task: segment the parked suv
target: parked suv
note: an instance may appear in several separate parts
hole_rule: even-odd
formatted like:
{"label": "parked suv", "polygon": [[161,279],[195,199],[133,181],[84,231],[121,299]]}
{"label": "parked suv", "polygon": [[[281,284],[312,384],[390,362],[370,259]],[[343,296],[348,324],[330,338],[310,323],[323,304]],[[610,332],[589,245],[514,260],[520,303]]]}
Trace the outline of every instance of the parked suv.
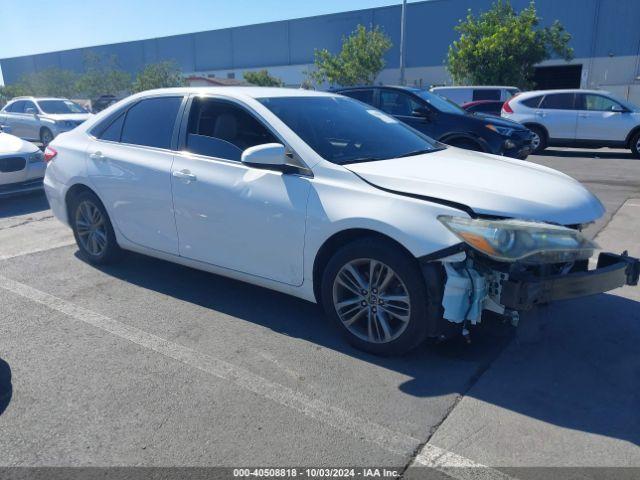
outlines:
{"label": "parked suv", "polygon": [[45,146],[59,134],[74,128],[85,121],[91,115],[84,108],[76,103],[64,98],[50,98],[16,97],[5,106],[0,112],[0,124],[8,126],[12,134],[26,140],[40,142]]}
{"label": "parked suv", "polygon": [[593,148],[610,147],[631,149],[636,156],[640,156],[640,108],[625,100],[604,91],[580,90],[549,90],[547,91],[535,91],[521,94],[504,103],[502,110],[502,117],[520,122],[534,132],[535,136],[533,142],[534,150],[541,151],[548,146],[560,146]]}
{"label": "parked suv", "polygon": [[452,146],[489,153],[524,159],[530,154],[532,135],[528,129],[517,123],[494,116],[481,114],[470,114],[457,105],[438,95],[418,88],[383,86],[379,87],[357,87],[337,90],[337,92],[377,107],[430,137]]}

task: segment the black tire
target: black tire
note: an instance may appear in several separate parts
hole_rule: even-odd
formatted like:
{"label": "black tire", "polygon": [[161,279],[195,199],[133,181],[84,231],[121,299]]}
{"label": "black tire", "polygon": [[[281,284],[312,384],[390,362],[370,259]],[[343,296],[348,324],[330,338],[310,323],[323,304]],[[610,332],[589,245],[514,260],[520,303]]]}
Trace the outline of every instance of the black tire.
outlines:
{"label": "black tire", "polygon": [[484,150],[479,143],[471,139],[465,138],[455,138],[450,141],[446,141],[447,144],[458,148],[470,150],[480,152],[485,152],[485,148]]}
{"label": "black tire", "polygon": [[[427,292],[423,275],[415,259],[401,250],[392,242],[376,238],[362,238],[346,245],[336,252],[328,263],[323,273],[321,287],[321,300],[327,315],[332,318],[349,343],[359,349],[371,353],[384,356],[400,355],[406,353],[420,345],[426,338],[429,326]],[[340,289],[345,284],[336,283],[336,278],[343,268],[353,262],[365,262],[371,259],[380,262],[392,270],[402,283],[396,283],[397,288],[407,287],[402,291],[410,298],[408,321],[399,321],[384,308],[395,308],[390,301],[383,307],[379,306],[379,314],[385,316],[386,330],[395,325],[405,325],[397,329],[397,337],[389,336],[389,341],[379,342],[365,340],[350,330],[340,318],[335,303],[340,303],[338,299],[334,299],[335,289]],[[374,321],[369,320],[371,313],[383,298],[387,299],[382,290],[378,294],[378,300],[367,297],[367,304],[364,308],[365,297],[360,295],[355,303],[357,309],[366,310],[360,318],[351,328],[363,328],[372,325],[380,326],[379,333],[383,330],[377,314],[373,314]],[[393,281],[385,289],[385,293],[393,287]],[[386,276],[381,269],[378,279]],[[379,285],[383,283],[379,281],[373,283]],[[371,287],[371,292],[375,293],[375,289]]]}
{"label": "black tire", "polygon": [[640,131],[633,136],[633,137],[631,141],[631,150],[634,156],[638,158],[640,158]]}
{"label": "black tire", "polygon": [[[117,243],[116,237],[108,215],[102,203],[94,193],[88,191],[84,191],[73,197],[70,201],[69,208],[70,222],[81,256],[90,263],[96,265],[104,265],[116,262],[122,256],[122,250]],[[92,206],[99,212],[102,217],[102,223],[99,224],[105,228],[101,232],[104,238],[104,247],[97,253],[90,251],[91,243],[85,238],[88,234],[85,233],[87,229],[78,226],[82,222],[83,214],[80,209],[88,208],[86,204]]]}
{"label": "black tire", "polygon": [[527,128],[533,132],[539,140],[537,147],[532,146],[532,153],[539,153],[543,151],[547,148],[547,135],[543,128],[533,125],[527,125]]}
{"label": "black tire", "polygon": [[44,147],[46,147],[54,138],[53,134],[49,128],[43,127],[40,131],[40,140]]}

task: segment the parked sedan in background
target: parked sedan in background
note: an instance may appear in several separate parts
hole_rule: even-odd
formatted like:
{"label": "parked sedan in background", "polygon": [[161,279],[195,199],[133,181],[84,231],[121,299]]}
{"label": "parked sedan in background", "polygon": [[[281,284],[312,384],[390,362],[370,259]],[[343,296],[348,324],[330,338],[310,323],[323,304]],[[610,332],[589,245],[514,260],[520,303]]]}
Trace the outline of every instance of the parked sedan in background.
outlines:
{"label": "parked sedan in background", "polygon": [[516,87],[504,86],[443,86],[439,87],[432,87],[430,91],[446,98],[460,105],[470,102],[486,100],[500,101],[504,102],[521,91]]}
{"label": "parked sedan in background", "polygon": [[504,103],[503,101],[485,100],[479,100],[462,104],[462,108],[469,113],[480,113],[498,116],[501,116],[502,107]]}
{"label": "parked sedan in background", "polygon": [[0,131],[0,197],[20,193],[24,193],[42,189],[43,179],[45,171],[44,153],[34,145],[10,134]]}
{"label": "parked sedan in background", "polygon": [[606,91],[592,90],[550,90],[546,91],[534,91],[521,94],[504,103],[501,117],[517,121],[528,127],[535,135],[533,142],[535,151],[542,151],[548,146],[556,146],[594,148],[609,147],[630,149],[636,156],[640,156],[640,108],[626,100],[617,97]]}
{"label": "parked sedan in background", "polygon": [[378,108],[400,120],[432,138],[456,147],[521,159],[525,159],[530,153],[532,135],[530,131],[518,123],[491,116],[483,116],[470,114],[454,103],[434,93],[419,88],[391,86],[369,86],[339,89],[335,91]]}
{"label": "parked sedan in background", "polygon": [[46,146],[60,133],[71,130],[89,118],[90,113],[81,106],[67,99],[56,98],[15,97],[0,112],[0,124],[7,125],[13,134],[25,140],[39,142]]}
{"label": "parked sedan in background", "polygon": [[541,302],[583,296],[638,282],[638,260],[622,255],[601,253],[596,270],[589,270],[588,260],[596,246],[580,232],[581,226],[600,217],[605,211],[598,199],[573,178],[543,166],[447,147],[379,110],[345,96],[299,89],[244,87],[166,89],[143,92],[122,101],[47,146],[46,194],[55,216],[72,228],[82,257],[96,265],[118,260],[122,248],[241,280],[320,303],[348,340],[360,349],[379,354],[400,354],[418,346],[428,335],[438,337],[450,328],[463,333],[468,325],[480,323],[484,309],[517,321],[517,313]]}

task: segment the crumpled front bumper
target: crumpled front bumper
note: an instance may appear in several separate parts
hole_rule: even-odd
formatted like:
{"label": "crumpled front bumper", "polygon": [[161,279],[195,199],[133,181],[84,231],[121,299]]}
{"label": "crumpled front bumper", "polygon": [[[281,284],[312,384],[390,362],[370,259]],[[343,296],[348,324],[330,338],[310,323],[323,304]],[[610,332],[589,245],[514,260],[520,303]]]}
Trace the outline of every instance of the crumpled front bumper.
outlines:
{"label": "crumpled front bumper", "polygon": [[629,256],[625,252],[621,255],[610,253],[601,253],[598,258],[596,269],[541,277],[522,278],[520,279],[511,277],[502,281],[499,302],[508,309],[519,311],[529,310],[536,305],[553,301],[576,298],[606,292],[625,285],[637,285],[640,274],[640,260]]}

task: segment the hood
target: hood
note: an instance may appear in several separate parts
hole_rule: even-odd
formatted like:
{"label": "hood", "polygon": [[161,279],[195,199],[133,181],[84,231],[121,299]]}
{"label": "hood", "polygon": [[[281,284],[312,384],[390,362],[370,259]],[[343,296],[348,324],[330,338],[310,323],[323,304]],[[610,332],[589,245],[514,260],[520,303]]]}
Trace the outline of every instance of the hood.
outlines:
{"label": "hood", "polygon": [[82,122],[88,119],[92,115],[89,113],[81,113],[77,114],[44,114],[45,117],[55,121],[62,121],[66,120],[71,121],[78,121]]}
{"label": "hood", "polygon": [[402,158],[344,165],[350,170],[372,185],[399,193],[429,197],[451,203],[461,204],[470,208],[477,214],[532,220],[565,225],[588,223],[602,216],[604,209],[600,201],[577,181],[562,173],[549,168],[521,161],[450,147],[431,153]]}
{"label": "hood", "polygon": [[498,126],[510,128],[518,130],[525,130],[526,128],[521,124],[515,121],[503,118],[499,116],[478,112],[468,115],[480,121],[484,124],[490,123]]}
{"label": "hood", "polygon": [[13,135],[8,134],[0,132],[0,155],[12,154],[19,153],[30,153],[35,152],[39,150],[34,144],[27,142]]}

